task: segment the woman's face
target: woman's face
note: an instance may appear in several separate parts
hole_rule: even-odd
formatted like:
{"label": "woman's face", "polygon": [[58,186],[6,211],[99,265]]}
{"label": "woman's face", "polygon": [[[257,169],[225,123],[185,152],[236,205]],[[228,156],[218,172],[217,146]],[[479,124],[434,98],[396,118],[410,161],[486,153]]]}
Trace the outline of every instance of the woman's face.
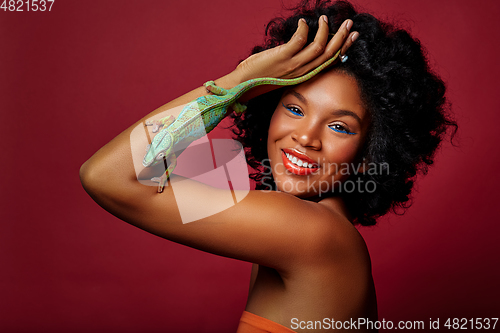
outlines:
{"label": "woman's face", "polygon": [[303,198],[320,197],[337,189],[350,173],[357,172],[360,167],[359,154],[364,142],[369,123],[369,117],[361,99],[358,86],[355,79],[341,72],[333,70],[319,75],[310,80],[286,90],[271,119],[267,147],[274,180],[278,190]]}

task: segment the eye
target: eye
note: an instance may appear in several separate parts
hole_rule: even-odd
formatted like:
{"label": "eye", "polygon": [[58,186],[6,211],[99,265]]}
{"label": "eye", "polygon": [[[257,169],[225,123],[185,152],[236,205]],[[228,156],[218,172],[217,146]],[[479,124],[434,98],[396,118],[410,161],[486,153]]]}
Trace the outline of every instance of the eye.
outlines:
{"label": "eye", "polygon": [[350,130],[344,126],[340,124],[334,124],[329,126],[333,131],[340,133],[352,135],[354,135],[358,133],[350,132]]}
{"label": "eye", "polygon": [[282,102],[283,107],[287,109],[289,111],[294,115],[299,116],[303,116],[303,114],[300,110],[300,109],[297,108],[292,106],[285,106]]}

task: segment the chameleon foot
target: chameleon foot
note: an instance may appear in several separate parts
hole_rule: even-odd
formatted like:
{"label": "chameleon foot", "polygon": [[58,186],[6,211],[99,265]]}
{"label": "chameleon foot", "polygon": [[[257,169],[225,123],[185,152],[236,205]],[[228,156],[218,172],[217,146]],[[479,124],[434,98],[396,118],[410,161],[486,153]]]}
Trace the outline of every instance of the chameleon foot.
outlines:
{"label": "chameleon foot", "polygon": [[170,158],[170,163],[167,169],[164,174],[160,177],[155,177],[151,178],[151,181],[156,182],[158,182],[158,193],[162,193],[166,183],[173,171],[176,166],[177,162],[177,160],[176,156],[172,154]]}
{"label": "chameleon foot", "polygon": [[167,127],[175,121],[175,117],[173,115],[169,115],[169,116],[162,118],[158,120],[152,121],[154,122],[149,121],[145,122],[145,125],[148,126],[153,126],[152,128],[152,132],[155,133],[157,133],[160,129],[162,127]]}
{"label": "chameleon foot", "polygon": [[208,92],[212,93],[218,96],[222,96],[227,94],[228,92],[228,90],[218,86],[216,86],[214,81],[209,81],[204,84],[204,85],[207,91]]}
{"label": "chameleon foot", "polygon": [[231,105],[232,109],[238,114],[242,113],[243,112],[247,109],[247,106],[238,102],[235,102],[235,103]]}

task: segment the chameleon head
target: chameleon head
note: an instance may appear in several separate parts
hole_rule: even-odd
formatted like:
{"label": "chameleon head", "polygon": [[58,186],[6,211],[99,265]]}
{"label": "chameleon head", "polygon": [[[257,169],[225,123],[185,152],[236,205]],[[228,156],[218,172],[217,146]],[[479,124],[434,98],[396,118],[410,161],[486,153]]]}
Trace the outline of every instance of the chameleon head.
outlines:
{"label": "chameleon head", "polygon": [[167,131],[162,131],[155,136],[144,157],[142,164],[146,167],[152,166],[160,161],[162,161],[165,156],[167,157],[171,154],[172,148],[172,142],[173,142],[171,134]]}

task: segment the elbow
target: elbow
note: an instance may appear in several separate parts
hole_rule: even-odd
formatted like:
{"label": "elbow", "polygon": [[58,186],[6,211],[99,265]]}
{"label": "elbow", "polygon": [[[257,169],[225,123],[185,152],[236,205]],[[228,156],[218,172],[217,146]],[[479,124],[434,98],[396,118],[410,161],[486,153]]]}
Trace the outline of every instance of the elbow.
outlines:
{"label": "elbow", "polygon": [[97,164],[92,162],[92,158],[83,163],[83,164],[80,168],[79,175],[82,186],[86,193],[98,204],[105,209],[109,209],[110,202],[113,202],[113,196],[117,194],[113,192],[110,184],[106,184],[105,180],[105,176],[106,170],[105,170]]}
{"label": "elbow", "polygon": [[100,164],[99,162],[92,158],[91,158],[81,165],[79,172],[79,175],[82,186],[87,193],[95,200],[95,197],[106,195],[111,188],[112,190],[113,182],[108,181],[113,178],[110,175],[110,170],[107,169],[105,165]]}
{"label": "elbow", "polygon": [[88,172],[87,163],[89,162],[87,161],[85,162],[84,162],[80,168],[79,173],[80,180],[83,186],[86,179]]}
{"label": "elbow", "polygon": [[140,196],[137,191],[138,187],[136,182],[128,181],[126,176],[116,172],[116,169],[110,168],[108,164],[103,163],[99,160],[91,158],[84,163],[80,168],[79,175],[82,186],[89,196],[100,205],[104,208],[108,210],[113,207],[124,206],[133,206]]}
{"label": "elbow", "polygon": [[80,168],[79,173],[80,181],[83,187],[87,193],[91,194],[92,190],[98,182],[96,179],[95,172],[93,172],[93,169],[90,160],[85,161]]}

